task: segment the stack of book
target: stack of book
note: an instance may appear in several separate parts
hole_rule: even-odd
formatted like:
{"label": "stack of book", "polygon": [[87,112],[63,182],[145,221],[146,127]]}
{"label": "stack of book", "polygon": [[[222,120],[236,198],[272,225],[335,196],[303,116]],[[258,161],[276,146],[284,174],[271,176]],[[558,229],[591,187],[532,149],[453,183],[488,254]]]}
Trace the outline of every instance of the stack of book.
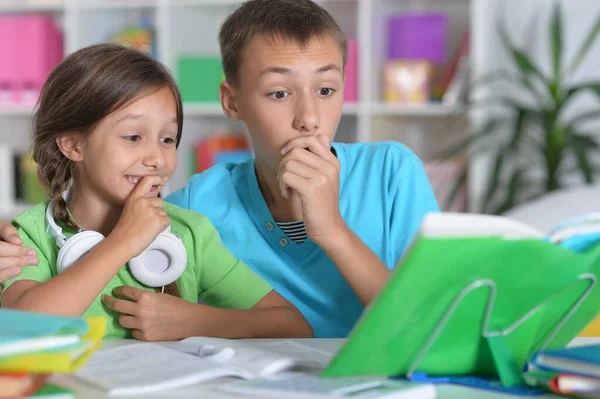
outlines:
{"label": "stack of book", "polygon": [[73,397],[73,393],[66,389],[47,383],[50,376],[56,373],[73,373],[84,365],[92,354],[99,348],[106,329],[106,322],[104,318],[91,318],[87,319],[62,317],[28,312],[0,309],[0,399],[11,398],[66,398]]}
{"label": "stack of book", "polygon": [[524,378],[527,384],[545,389],[563,395],[600,398],[600,344],[565,348],[565,349],[543,351],[536,353],[528,363],[524,374]]}

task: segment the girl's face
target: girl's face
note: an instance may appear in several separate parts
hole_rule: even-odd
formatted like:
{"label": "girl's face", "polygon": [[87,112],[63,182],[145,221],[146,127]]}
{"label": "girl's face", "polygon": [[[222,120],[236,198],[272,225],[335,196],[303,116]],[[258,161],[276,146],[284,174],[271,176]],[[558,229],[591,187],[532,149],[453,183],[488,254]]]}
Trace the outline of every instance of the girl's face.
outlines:
{"label": "girl's face", "polygon": [[[104,118],[91,134],[87,135],[80,146],[80,160],[77,164],[77,185],[81,192],[94,193],[97,197],[110,203],[122,205],[141,178],[150,175],[158,175],[168,180],[176,168],[176,141],[178,129],[176,103],[172,91],[166,87],[161,89],[147,92],[139,96],[136,100],[121,108]],[[152,191],[156,196],[162,187],[153,186]]]}

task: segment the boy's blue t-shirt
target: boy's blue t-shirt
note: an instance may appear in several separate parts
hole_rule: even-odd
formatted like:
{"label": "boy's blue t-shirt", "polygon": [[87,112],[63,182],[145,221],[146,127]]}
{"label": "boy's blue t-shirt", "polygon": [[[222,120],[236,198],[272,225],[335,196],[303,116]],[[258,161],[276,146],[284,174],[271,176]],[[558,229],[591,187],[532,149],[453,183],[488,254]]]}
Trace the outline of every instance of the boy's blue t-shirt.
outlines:
{"label": "boy's blue t-shirt", "polygon": [[[327,255],[309,238],[300,245],[288,238],[278,226],[272,216],[258,186],[253,158],[239,164],[221,164],[191,178],[186,187],[169,195],[165,200],[206,215],[218,230],[224,243],[234,254],[272,285],[274,289],[297,307],[311,324],[316,337],[346,337],[365,308]],[[404,145],[394,142],[374,143],[340,144],[332,145],[341,164],[339,208],[346,223],[388,268],[392,269],[411,242],[427,212],[440,210],[421,161]]]}

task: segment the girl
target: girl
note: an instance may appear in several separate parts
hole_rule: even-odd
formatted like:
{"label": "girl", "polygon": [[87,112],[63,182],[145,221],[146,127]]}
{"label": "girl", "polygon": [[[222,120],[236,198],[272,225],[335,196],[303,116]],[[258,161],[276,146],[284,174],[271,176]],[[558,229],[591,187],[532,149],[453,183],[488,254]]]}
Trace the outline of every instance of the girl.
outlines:
{"label": "girl", "polygon": [[[21,274],[4,284],[2,307],[70,316],[106,316],[109,320],[106,338],[133,337],[144,340],[175,340],[190,336],[216,336],[230,338],[255,337],[312,336],[312,330],[301,314],[223,246],[217,232],[208,219],[196,213],[164,203],[158,194],[176,167],[176,148],[181,138],[183,117],[181,96],[172,78],[164,66],[142,52],[113,44],[101,44],[82,49],[69,56],[54,69],[43,87],[34,121],[33,156],[38,165],[40,180],[50,192],[52,200],[40,204],[13,220],[25,245],[37,251],[39,264],[23,268]],[[199,299],[215,307],[198,304]]]}

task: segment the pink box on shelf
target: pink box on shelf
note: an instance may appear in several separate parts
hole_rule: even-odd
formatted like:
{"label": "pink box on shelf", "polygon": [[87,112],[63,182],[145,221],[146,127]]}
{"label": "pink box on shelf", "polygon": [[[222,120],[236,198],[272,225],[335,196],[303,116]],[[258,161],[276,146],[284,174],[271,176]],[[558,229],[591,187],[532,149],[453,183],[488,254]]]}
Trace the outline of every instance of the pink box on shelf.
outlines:
{"label": "pink box on shelf", "polygon": [[19,28],[20,32],[17,58],[20,72],[19,81],[21,96],[21,102],[29,104],[36,102],[42,87],[51,70],[60,62],[63,56],[63,35],[57,28],[52,17],[44,14],[19,15]]}
{"label": "pink box on shelf", "polygon": [[18,18],[13,15],[0,15],[0,107],[4,107],[12,105],[17,101],[17,91],[19,87],[19,64],[17,58],[18,48],[17,37],[19,37],[18,24]]}
{"label": "pink box on shelf", "polygon": [[345,69],[344,99],[345,102],[358,102],[358,44],[356,39],[348,39],[348,50],[347,61]]}

